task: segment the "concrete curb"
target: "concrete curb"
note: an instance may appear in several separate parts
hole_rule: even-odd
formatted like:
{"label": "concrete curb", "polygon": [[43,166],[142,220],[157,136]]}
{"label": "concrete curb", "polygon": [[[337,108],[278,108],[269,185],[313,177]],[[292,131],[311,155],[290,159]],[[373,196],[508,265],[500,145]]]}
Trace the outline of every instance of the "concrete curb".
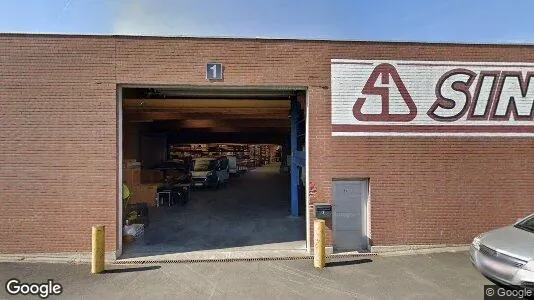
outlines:
{"label": "concrete curb", "polygon": [[[314,256],[301,250],[290,250],[280,251],[266,250],[264,251],[208,252],[204,253],[188,253],[164,255],[158,255],[135,258],[120,259],[116,259],[114,252],[110,253],[106,253],[106,264],[130,264],[150,262],[150,263],[191,262],[208,262],[266,260],[277,260],[310,259]],[[327,250],[327,258],[360,257],[376,256],[381,257],[400,256],[467,251],[469,250],[469,245],[406,245],[404,246],[389,246],[373,247],[371,252],[363,253],[356,252],[338,253],[332,253]],[[91,253],[56,253],[46,254],[0,254],[0,262],[39,263],[56,263],[79,264],[87,264],[91,262]]]}
{"label": "concrete curb", "polygon": [[[0,262],[11,262],[34,263],[55,263],[78,264],[87,264],[91,262],[91,253],[39,253],[35,254],[0,254]],[[115,261],[115,252],[107,252],[105,255],[106,259],[106,263],[110,262]]]}
{"label": "concrete curb", "polygon": [[384,257],[393,256],[414,255],[418,255],[436,253],[457,252],[464,251],[468,251],[470,246],[471,245],[462,244],[458,245],[416,245],[394,246],[390,246],[372,247],[372,252]]}

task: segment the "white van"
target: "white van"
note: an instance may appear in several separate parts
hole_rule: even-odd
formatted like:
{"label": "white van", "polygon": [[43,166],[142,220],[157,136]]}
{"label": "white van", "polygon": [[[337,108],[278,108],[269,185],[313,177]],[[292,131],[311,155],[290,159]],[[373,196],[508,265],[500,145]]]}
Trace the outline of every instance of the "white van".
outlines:
{"label": "white van", "polygon": [[195,187],[213,187],[218,188],[222,184],[226,184],[229,180],[229,165],[227,157],[212,158],[204,157],[202,158],[197,158],[193,159],[192,178],[194,188]]}
{"label": "white van", "polygon": [[229,175],[231,176],[235,176],[238,174],[237,159],[235,156],[227,156],[229,169]]}

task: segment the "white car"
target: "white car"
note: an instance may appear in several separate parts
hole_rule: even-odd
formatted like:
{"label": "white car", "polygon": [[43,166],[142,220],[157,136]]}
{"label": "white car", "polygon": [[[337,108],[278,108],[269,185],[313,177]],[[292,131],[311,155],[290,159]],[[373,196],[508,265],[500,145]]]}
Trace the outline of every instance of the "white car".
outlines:
{"label": "white car", "polygon": [[484,233],[474,238],[470,250],[470,255],[472,263],[481,273],[489,278],[506,285],[523,286],[534,289],[534,214],[520,220],[513,225],[508,226]]}

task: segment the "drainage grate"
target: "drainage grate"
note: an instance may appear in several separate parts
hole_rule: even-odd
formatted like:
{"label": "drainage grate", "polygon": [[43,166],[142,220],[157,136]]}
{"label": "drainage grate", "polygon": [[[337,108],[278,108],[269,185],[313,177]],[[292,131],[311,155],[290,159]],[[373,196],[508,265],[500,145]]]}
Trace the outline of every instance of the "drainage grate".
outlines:
{"label": "drainage grate", "polygon": [[[268,261],[283,261],[298,260],[313,259],[314,257],[310,255],[306,255],[304,256],[296,256],[274,257],[248,258],[231,258],[209,259],[161,259],[133,260],[121,261],[121,260],[111,263],[117,265],[140,264],[177,264],[200,263],[240,262]],[[344,258],[348,258],[376,256],[376,253],[356,253],[352,254],[335,254],[327,256],[327,259]]]}

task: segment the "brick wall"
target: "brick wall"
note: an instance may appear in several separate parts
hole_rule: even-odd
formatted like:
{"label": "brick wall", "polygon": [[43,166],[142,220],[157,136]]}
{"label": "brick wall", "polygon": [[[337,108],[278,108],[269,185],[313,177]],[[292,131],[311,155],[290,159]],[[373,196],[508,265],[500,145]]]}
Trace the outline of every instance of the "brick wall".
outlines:
{"label": "brick wall", "polygon": [[[310,181],[317,185],[317,201],[330,200],[332,178],[370,178],[371,236],[374,245],[449,243],[466,243],[478,232],[509,223],[534,210],[534,174],[534,140],[529,138],[395,138],[332,137],[330,121],[330,58],[534,62],[534,47],[470,45],[329,42],[312,41],[106,37],[88,37],[0,34],[0,196],[0,227],[0,253],[86,251],[90,250],[90,226],[99,222],[108,226],[107,249],[115,250],[117,149],[116,126],[116,84],[154,84],[304,86],[308,87],[310,152]],[[205,82],[204,67],[209,60],[225,64],[224,82]]]}
{"label": "brick wall", "polygon": [[106,241],[108,250],[115,250],[116,198],[116,112],[114,63],[115,55],[115,46],[112,39],[100,38],[81,38],[29,37],[0,35],[0,221],[0,253],[40,252],[89,251],[91,241],[91,225],[100,224],[106,225],[108,232]]}

